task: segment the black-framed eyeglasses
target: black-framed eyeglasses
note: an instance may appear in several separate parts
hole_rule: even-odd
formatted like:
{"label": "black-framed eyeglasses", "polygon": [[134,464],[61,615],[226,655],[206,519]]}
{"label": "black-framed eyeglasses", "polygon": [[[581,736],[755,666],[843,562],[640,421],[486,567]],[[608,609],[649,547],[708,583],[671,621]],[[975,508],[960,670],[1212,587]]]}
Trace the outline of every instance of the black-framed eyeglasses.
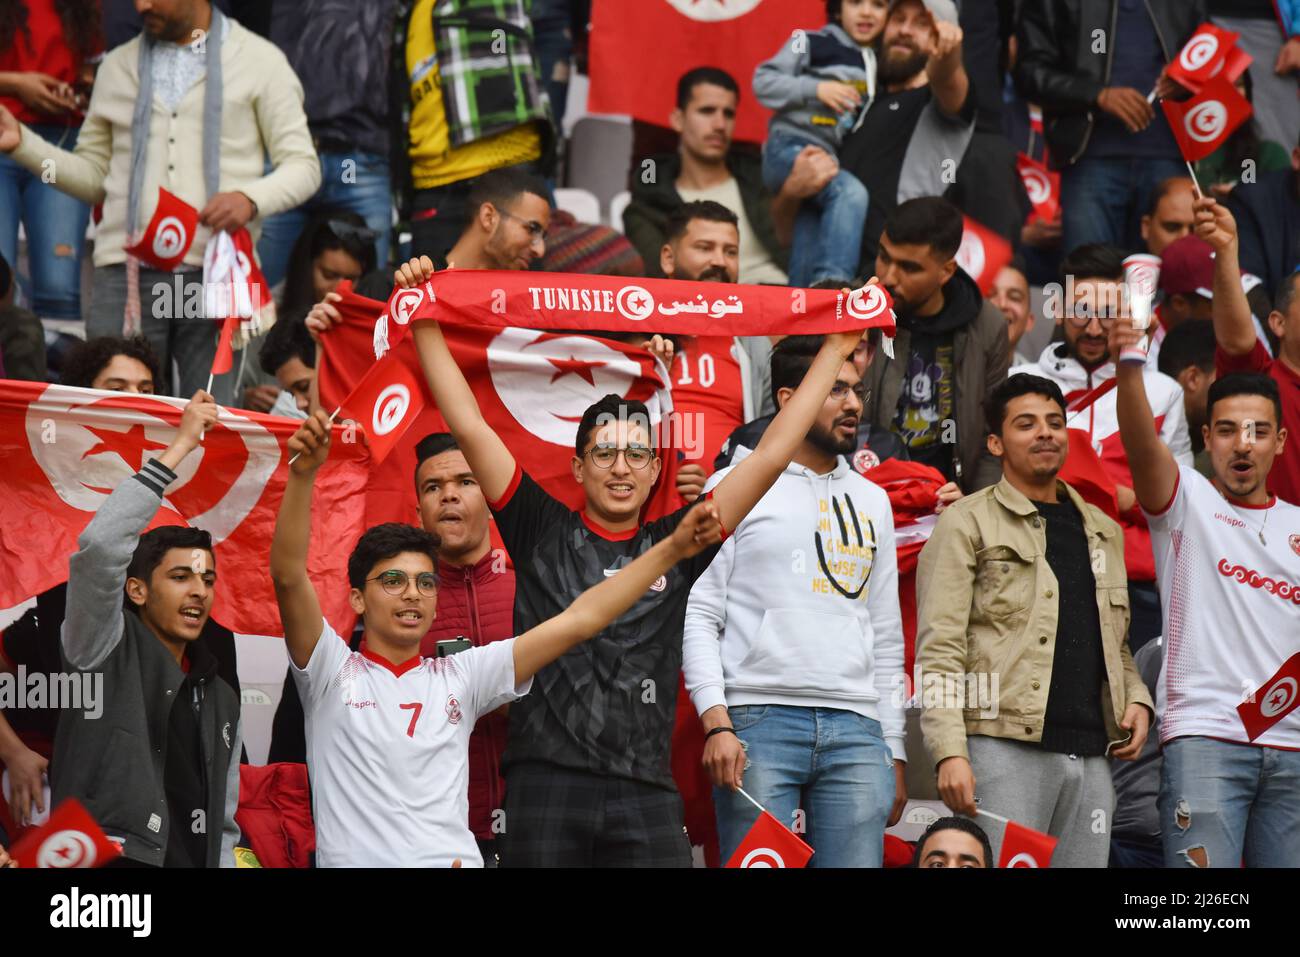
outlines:
{"label": "black-framed eyeglasses", "polygon": [[654,451],[644,446],[619,447],[611,444],[600,443],[594,446],[586,453],[597,468],[608,470],[613,467],[619,454],[622,453],[629,468],[639,471],[645,469],[650,463],[654,457]]}
{"label": "black-framed eyeglasses", "polygon": [[[391,569],[365,581],[377,581],[387,594],[395,596],[403,594],[407,589],[411,577],[403,570]],[[431,572],[422,572],[415,576],[416,585],[420,594],[426,597],[432,597],[436,595],[438,582],[436,575]]]}
{"label": "black-framed eyeglasses", "polygon": [[544,243],[547,241],[548,233],[547,228],[540,223],[534,220],[526,220],[516,215],[503,210],[499,210],[502,216],[516,221],[522,224],[532,240]]}
{"label": "black-framed eyeglasses", "polygon": [[330,219],[326,224],[330,231],[340,240],[352,240],[364,244],[371,244],[377,239],[377,232],[365,227],[360,227],[342,220]]}

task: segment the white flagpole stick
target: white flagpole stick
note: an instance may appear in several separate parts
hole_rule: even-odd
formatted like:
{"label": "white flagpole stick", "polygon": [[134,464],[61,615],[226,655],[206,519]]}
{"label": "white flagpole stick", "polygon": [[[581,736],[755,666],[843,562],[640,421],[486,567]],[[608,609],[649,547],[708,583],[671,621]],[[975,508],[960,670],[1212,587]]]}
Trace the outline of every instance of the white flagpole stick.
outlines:
{"label": "white flagpole stick", "polygon": [[[330,416],[326,425],[332,425],[341,410],[341,406],[338,406]],[[301,453],[295,453],[290,459],[288,464],[291,465],[297,460]]]}
{"label": "white flagpole stick", "polygon": [[742,788],[737,788],[737,791],[754,805],[761,813],[765,813],[765,809]]}
{"label": "white flagpole stick", "polygon": [[1197,178],[1192,165],[1190,161],[1185,159],[1185,165],[1194,184],[1196,195],[1198,199],[1202,198],[1202,192]]}
{"label": "white flagpole stick", "polygon": [[1005,824],[1011,823],[1010,819],[1000,815],[985,810],[977,807],[976,812],[977,815],[983,815]]}
{"label": "white flagpole stick", "polygon": [[214,374],[210,372],[209,379],[207,380],[207,384],[205,390],[209,394],[211,394],[213,386],[214,380]]}
{"label": "white flagpole stick", "polygon": [[1148,104],[1154,104],[1156,97],[1156,90],[1153,88],[1146,98]]}

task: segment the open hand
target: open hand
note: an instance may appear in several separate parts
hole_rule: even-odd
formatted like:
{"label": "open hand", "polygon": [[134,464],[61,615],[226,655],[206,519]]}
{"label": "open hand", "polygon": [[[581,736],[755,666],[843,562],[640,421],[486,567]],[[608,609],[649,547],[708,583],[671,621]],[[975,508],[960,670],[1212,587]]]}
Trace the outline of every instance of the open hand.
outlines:
{"label": "open hand", "polygon": [[861,103],[861,96],[853,85],[836,81],[828,80],[817,83],[816,94],[819,101],[837,113],[843,113],[857,108]]}
{"label": "open hand", "polygon": [[31,823],[36,813],[42,813],[46,810],[44,795],[44,775],[48,767],[48,760],[21,744],[17,754],[6,755],[4,762],[10,778],[10,813],[15,823],[22,827]]}
{"label": "open hand", "polygon": [[71,85],[46,74],[37,72],[15,74],[13,79],[14,93],[25,105],[39,113],[56,116],[77,110],[77,101],[75,91]]}

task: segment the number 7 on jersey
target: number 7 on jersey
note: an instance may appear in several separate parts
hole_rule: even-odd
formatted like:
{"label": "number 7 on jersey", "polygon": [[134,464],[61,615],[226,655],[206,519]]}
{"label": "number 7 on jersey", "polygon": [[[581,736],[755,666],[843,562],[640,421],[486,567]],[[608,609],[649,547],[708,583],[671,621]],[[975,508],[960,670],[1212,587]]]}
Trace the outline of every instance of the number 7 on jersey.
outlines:
{"label": "number 7 on jersey", "polygon": [[413,738],[416,725],[419,719],[422,709],[422,703],[418,702],[399,704],[399,709],[411,709],[413,711],[407,731],[407,736]]}

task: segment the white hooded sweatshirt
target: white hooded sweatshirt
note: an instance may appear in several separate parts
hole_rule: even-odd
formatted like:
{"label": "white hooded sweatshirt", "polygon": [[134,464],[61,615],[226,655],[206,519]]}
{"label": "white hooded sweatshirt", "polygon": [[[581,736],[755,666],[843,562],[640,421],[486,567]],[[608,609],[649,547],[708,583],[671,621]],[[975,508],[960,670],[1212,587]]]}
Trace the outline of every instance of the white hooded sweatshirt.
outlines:
{"label": "white hooded sweatshirt", "polygon": [[[878,721],[893,757],[904,761],[904,652],[892,511],[886,493],[852,469],[841,456],[832,472],[820,475],[792,462],[721,547],[717,557],[692,588],[685,618],[683,666],[687,688],[700,715],[715,705],[777,705],[848,710]],[[714,473],[707,484],[712,488],[731,468]],[[749,453],[741,447],[731,467]]]}

